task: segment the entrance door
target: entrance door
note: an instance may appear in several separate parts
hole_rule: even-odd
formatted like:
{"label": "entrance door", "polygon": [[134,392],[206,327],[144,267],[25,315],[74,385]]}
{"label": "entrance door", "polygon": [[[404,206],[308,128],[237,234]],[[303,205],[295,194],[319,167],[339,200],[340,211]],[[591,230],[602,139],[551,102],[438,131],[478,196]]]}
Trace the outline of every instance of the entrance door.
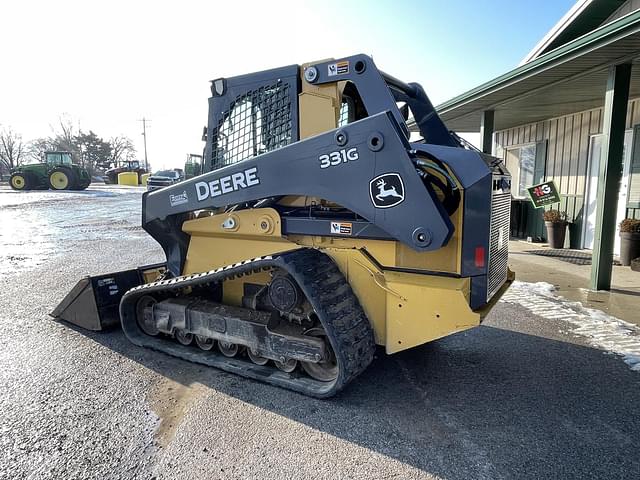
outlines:
{"label": "entrance door", "polygon": [[[589,149],[589,164],[587,192],[587,200],[585,204],[583,243],[584,248],[592,249],[594,242],[597,202],[596,196],[599,179],[599,173],[603,134],[590,136]],[[614,247],[614,253],[619,254],[620,248],[619,229],[618,225],[625,218],[628,192],[628,186],[633,135],[633,129],[625,130],[623,156],[623,169],[616,215],[616,231]]]}

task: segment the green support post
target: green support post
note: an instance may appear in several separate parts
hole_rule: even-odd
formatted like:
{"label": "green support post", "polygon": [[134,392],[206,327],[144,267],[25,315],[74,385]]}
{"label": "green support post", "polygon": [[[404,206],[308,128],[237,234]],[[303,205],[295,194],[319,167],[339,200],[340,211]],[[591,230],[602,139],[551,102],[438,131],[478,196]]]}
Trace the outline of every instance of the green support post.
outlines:
{"label": "green support post", "polygon": [[487,110],[482,112],[480,133],[482,148],[483,153],[492,154],[492,148],[494,128],[494,110]]}
{"label": "green support post", "polygon": [[624,138],[631,72],[631,64],[624,64],[610,67],[608,77],[605,98],[603,121],[603,137],[597,193],[596,222],[595,227],[590,286],[594,290],[609,290],[611,285],[613,254],[615,237],[617,204],[623,164],[623,158]]}

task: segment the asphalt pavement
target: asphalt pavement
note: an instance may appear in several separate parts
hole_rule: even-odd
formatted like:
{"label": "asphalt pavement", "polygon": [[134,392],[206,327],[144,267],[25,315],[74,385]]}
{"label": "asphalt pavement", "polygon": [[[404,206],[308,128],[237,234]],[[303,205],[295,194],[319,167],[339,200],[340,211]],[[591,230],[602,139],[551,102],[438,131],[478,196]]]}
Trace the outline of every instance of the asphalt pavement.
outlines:
{"label": "asphalt pavement", "polygon": [[571,323],[542,317],[515,303],[499,303],[483,326],[390,357],[380,351],[372,366],[343,392],[331,400],[317,400],[130,345],[120,330],[93,334],[50,319],[48,314],[81,276],[117,270],[162,260],[161,250],[140,228],[140,189],[91,188],[81,195],[52,192],[14,193],[0,187],[0,479],[78,479],[387,478],[499,479],[519,478],[635,478],[640,470],[640,372],[632,371],[619,357],[591,347],[586,338],[573,334]]}

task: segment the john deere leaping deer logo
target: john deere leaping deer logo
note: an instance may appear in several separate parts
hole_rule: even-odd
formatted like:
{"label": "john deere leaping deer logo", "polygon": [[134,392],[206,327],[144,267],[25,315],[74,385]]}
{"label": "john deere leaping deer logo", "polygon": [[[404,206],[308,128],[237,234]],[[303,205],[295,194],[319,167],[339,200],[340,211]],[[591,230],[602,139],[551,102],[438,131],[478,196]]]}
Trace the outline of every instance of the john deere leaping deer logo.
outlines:
{"label": "john deere leaping deer logo", "polygon": [[390,188],[386,188],[386,183],[384,179],[380,179],[376,184],[378,188],[379,192],[375,197],[382,202],[384,198],[389,197],[389,196],[402,199],[402,195],[398,194],[398,193],[394,185],[390,186]]}
{"label": "john deere leaping deer logo", "polygon": [[378,176],[370,181],[370,195],[372,202],[376,208],[388,208],[393,207],[401,203],[405,197],[404,185],[401,176],[397,173],[388,173]]}

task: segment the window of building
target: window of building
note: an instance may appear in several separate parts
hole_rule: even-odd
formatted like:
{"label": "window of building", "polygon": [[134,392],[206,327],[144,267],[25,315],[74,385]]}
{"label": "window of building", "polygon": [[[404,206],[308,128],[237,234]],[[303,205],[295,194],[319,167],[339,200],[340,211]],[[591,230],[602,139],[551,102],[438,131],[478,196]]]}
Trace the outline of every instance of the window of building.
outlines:
{"label": "window of building", "polygon": [[506,166],[512,176],[512,195],[517,198],[523,198],[527,197],[527,187],[534,185],[534,174],[536,159],[536,144],[532,143],[515,147],[506,148],[505,158]]}
{"label": "window of building", "polygon": [[634,128],[633,139],[633,145],[630,162],[628,182],[628,191],[627,204],[628,208],[640,208],[640,125],[636,125]]}

